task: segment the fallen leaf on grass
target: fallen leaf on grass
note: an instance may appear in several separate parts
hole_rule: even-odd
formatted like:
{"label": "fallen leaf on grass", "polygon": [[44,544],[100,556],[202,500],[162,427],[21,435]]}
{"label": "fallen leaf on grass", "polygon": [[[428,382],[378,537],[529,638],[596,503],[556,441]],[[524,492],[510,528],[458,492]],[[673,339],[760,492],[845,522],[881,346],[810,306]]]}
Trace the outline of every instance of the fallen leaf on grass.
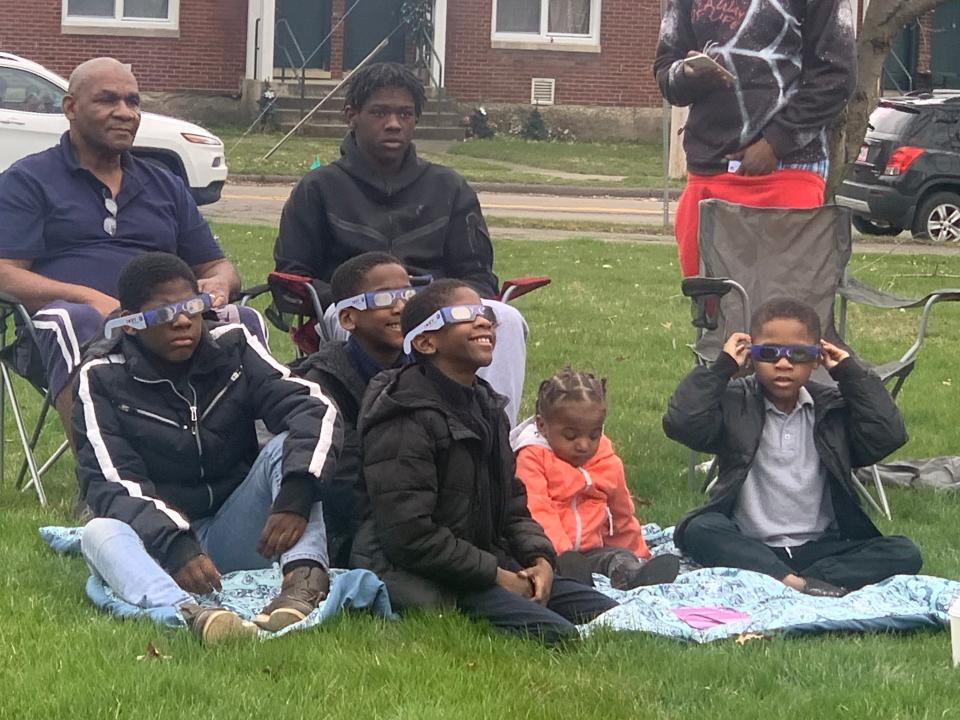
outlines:
{"label": "fallen leaf on grass", "polygon": [[735,641],[737,645],[744,645],[748,642],[758,640],[762,640],[766,639],[766,636],[760,634],[748,632],[746,633],[742,633],[738,635]]}
{"label": "fallen leaf on grass", "polygon": [[170,656],[165,655],[151,642],[149,642],[145,650],[145,654],[137,656],[137,661],[168,660]]}
{"label": "fallen leaf on grass", "polygon": [[672,321],[661,322],[661,327],[668,330],[672,329]]}

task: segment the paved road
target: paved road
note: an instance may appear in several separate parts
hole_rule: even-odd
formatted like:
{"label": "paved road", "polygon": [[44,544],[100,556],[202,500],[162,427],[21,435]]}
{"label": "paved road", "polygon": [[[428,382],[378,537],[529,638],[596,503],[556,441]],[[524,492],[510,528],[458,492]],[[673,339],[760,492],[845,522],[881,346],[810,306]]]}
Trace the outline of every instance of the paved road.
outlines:
{"label": "paved road", "polygon": [[[484,213],[489,216],[603,221],[607,222],[660,225],[663,218],[661,201],[648,199],[599,197],[595,198],[488,193],[480,193],[480,200]],[[283,205],[289,195],[292,185],[240,185],[230,184],[225,187],[220,202],[203,207],[204,216],[212,220],[276,225]],[[671,202],[671,214],[675,204]]]}
{"label": "paved road", "polygon": [[[479,196],[485,214],[490,217],[561,219],[647,225],[661,225],[663,220],[662,201],[653,199],[601,197],[570,197],[482,192]],[[238,223],[277,225],[283,205],[293,185],[244,185],[230,184],[225,187],[220,202],[201,208],[207,219]],[[606,233],[500,227],[493,229],[496,237],[505,238],[556,241],[589,235],[613,242],[636,242],[673,243],[672,237],[629,233]],[[959,244],[932,245],[911,243],[908,234],[903,234],[894,242],[875,243],[855,234],[856,251],[898,254],[919,254],[952,255],[960,253]],[[675,202],[670,202],[671,219],[675,208]]]}

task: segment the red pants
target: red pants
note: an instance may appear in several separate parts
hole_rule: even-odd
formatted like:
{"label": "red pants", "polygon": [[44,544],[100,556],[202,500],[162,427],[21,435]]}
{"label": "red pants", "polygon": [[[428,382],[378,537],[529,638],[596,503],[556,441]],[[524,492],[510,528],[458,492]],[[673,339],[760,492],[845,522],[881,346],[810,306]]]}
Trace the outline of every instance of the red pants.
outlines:
{"label": "red pants", "polygon": [[698,234],[699,201],[713,198],[739,204],[757,207],[812,208],[823,204],[825,181],[817,174],[808,170],[782,169],[768,175],[758,176],[744,176],[728,173],[706,176],[689,174],[686,186],[677,205],[675,221],[675,232],[682,275],[687,277],[699,274]]}

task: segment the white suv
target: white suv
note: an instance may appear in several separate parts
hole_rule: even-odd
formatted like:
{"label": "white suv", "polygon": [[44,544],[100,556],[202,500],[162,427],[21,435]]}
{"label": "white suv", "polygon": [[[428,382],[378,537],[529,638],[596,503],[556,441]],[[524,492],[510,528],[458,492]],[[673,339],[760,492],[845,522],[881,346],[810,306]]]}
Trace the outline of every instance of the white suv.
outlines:
{"label": "white suv", "polygon": [[[0,173],[21,157],[55,146],[69,125],[61,110],[61,100],[67,89],[67,81],[36,63],[11,54],[0,52]],[[198,204],[209,204],[218,201],[227,175],[224,148],[221,140],[199,126],[170,117],[144,112],[132,151],[136,156],[162,165],[181,178],[187,185]]]}

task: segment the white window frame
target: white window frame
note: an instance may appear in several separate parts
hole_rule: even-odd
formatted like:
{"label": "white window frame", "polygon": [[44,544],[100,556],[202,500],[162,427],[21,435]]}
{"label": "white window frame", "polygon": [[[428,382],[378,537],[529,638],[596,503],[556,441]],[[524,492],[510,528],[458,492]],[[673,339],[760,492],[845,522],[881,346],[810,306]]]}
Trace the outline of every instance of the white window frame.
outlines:
{"label": "white window frame", "polygon": [[492,0],[491,46],[496,49],[512,49],[551,50],[600,53],[600,30],[602,11],[602,0],[591,0],[590,17],[590,33],[586,35],[565,34],[548,32],[550,0],[541,0],[540,32],[536,33],[518,32],[497,32],[497,20],[498,0]]}
{"label": "white window frame", "polygon": [[179,20],[180,0],[169,0],[168,9],[168,17],[163,19],[137,18],[125,18],[123,14],[125,0],[114,0],[114,17],[78,16],[68,14],[69,0],[62,0],[61,31],[66,34],[102,34],[165,37],[179,37]]}

